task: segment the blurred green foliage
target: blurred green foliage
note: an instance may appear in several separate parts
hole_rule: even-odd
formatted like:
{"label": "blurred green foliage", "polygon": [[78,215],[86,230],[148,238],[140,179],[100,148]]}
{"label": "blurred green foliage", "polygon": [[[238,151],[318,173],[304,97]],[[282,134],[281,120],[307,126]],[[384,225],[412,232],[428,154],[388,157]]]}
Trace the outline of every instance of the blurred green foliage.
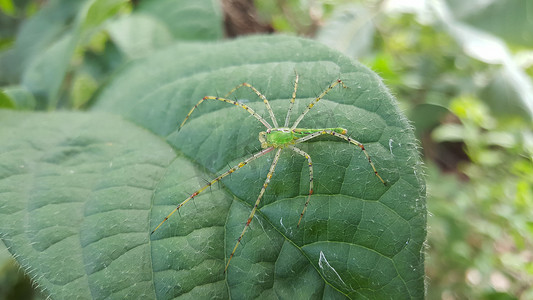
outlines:
{"label": "blurred green foliage", "polygon": [[[426,267],[429,299],[533,299],[533,177],[533,83],[533,38],[530,30],[533,26],[533,3],[527,0],[473,1],[446,0],[438,1],[355,1],[255,0],[260,15],[278,31],[293,34],[311,36],[364,62],[382,76],[412,120],[419,138],[427,167],[430,218]],[[113,26],[127,26],[116,21],[107,32],[93,31],[77,43],[72,62],[77,66],[64,71],[57,98],[59,107],[82,108],[89,103],[93,94],[111,72],[131,53],[119,37],[113,37]],[[23,21],[31,16],[46,17],[46,11],[40,10],[42,1],[22,1],[0,0],[0,51],[13,47],[16,35]],[[0,95],[0,107],[31,108],[36,104],[33,94],[12,80],[17,75],[7,74],[4,66],[0,80],[5,87]],[[170,28],[150,44],[163,46],[168,40],[181,34]],[[1,271],[12,270],[8,256],[0,256]],[[112,16],[132,13],[129,2]],[[2,291],[19,284],[2,279]],[[189,30],[185,38],[194,39],[202,36],[201,30],[192,36]],[[220,32],[203,34],[208,38],[221,37]],[[150,50],[150,45],[135,45],[137,49]],[[42,36],[30,43],[46,42],[46,36]],[[147,19],[148,28],[158,27]],[[69,18],[64,26],[75,26]]]}

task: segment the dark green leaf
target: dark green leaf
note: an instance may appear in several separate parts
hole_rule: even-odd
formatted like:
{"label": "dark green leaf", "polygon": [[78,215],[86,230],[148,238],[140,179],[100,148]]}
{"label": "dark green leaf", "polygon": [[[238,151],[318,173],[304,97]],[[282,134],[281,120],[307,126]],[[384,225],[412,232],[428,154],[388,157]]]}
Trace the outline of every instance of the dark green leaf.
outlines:
{"label": "dark green leaf", "polygon": [[[395,101],[374,73],[338,53],[313,41],[280,36],[248,38],[217,44],[181,44],[164,50],[128,66],[101,92],[95,109],[109,112],[31,114],[4,111],[0,115],[0,154],[0,237],[38,285],[54,298],[152,298],[165,299],[182,296],[198,299],[213,298],[298,298],[419,299],[424,296],[423,244],[425,237],[425,192],[415,140],[407,122],[399,113]],[[226,273],[224,266],[264,181],[273,155],[268,154],[244,167],[188,203],[151,237],[150,232],[175,206],[209,180],[259,149],[257,135],[263,126],[241,108],[211,101],[202,104],[180,132],[176,128],[192,106],[205,95],[223,94],[243,81],[250,82],[268,98],[281,124],[293,90],[294,70],[300,75],[298,94],[292,117],[293,122],[311,100],[340,77],[348,88],[333,88],[305,117],[299,127],[345,127],[351,136],[364,144],[388,186],[381,185],[360,149],[334,137],[320,138],[298,145],[313,158],[315,191],[300,227],[295,227],[309,190],[309,169],[303,157],[284,150],[273,178],[254,218]],[[243,88],[232,96],[268,117],[263,102],[249,89]],[[119,119],[109,113],[119,114],[130,122]]]}
{"label": "dark green leaf", "polygon": [[[165,180],[155,198],[152,219],[152,228],[179,203],[209,180],[259,150],[257,135],[264,127],[241,108],[210,100],[202,104],[180,132],[177,127],[193,105],[206,95],[223,95],[241,82],[249,82],[269,99],[279,123],[283,122],[293,88],[294,70],[300,74],[298,94],[292,117],[293,122],[307,104],[337,78],[341,78],[349,88],[335,88],[311,110],[298,127],[345,127],[352,137],[364,143],[376,166],[390,186],[384,187],[374,175],[362,152],[344,142],[325,138],[304,144],[300,147],[312,156],[315,173],[315,191],[301,227],[295,228],[309,188],[309,171],[305,159],[289,151],[284,152],[254,220],[229,268],[226,278],[229,290],[223,284],[222,270],[265,179],[273,155],[258,159],[224,180],[227,205],[215,212],[213,206],[225,199],[212,195],[216,189],[196,198],[181,209],[181,216],[173,216],[154,236],[153,246],[160,255],[155,266],[156,290],[168,297],[197,292],[229,293],[238,298],[303,292],[299,285],[310,281],[316,296],[323,295],[329,284],[339,293],[355,298],[422,297],[424,292],[422,243],[425,237],[425,199],[415,140],[407,123],[399,114],[394,100],[375,75],[362,66],[315,42],[285,37],[255,37],[226,43],[200,44],[184,44],[164,50],[141,62],[129,66],[102,94],[95,108],[117,113],[163,137],[195,165],[195,169],[180,169],[181,180]],[[243,88],[230,97],[243,101],[268,120],[268,115],[261,100],[250,89]],[[206,168],[212,175],[205,177],[197,175]]]}

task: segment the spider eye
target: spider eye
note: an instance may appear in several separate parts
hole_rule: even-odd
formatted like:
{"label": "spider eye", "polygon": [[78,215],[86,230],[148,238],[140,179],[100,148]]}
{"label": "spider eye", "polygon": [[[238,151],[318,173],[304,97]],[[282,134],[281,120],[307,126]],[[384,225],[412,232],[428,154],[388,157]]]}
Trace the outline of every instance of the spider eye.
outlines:
{"label": "spider eye", "polygon": [[264,132],[260,132],[259,135],[259,141],[262,143],[266,141],[266,134],[267,136],[266,132],[262,131]]}

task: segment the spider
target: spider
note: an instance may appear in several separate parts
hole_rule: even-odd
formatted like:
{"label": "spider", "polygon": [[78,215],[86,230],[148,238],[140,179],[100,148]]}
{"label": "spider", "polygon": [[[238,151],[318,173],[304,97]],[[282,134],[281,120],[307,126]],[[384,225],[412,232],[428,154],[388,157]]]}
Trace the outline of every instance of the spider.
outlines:
{"label": "spider", "polygon": [[[344,140],[360,148],[365,155],[377,178],[386,186],[386,183],[379,174],[363,144],[347,136],[347,130],[343,128],[301,128],[297,127],[306,114],[331,90],[338,85],[347,88],[341,79],[334,80],[322,93],[309,103],[293,124],[289,128],[290,117],[295,101],[299,78],[298,74],[296,74],[292,96],[283,127],[280,127],[267,98],[253,86],[245,82],[237,86],[227,93],[225,97],[205,96],[191,109],[181,124],[180,129],[184,126],[196,108],[206,100],[215,100],[232,104],[245,110],[265,126],[266,130],[259,133],[259,140],[261,144],[262,150],[247,158],[224,173],[213,179],[196,191],[183,201],[172,211],[167,215],[151,233],[152,234],[177,211],[184,205],[212,185],[258,158],[274,150],[275,155],[256,201],[244,227],[226,263],[224,272],[226,272],[235,253],[254,216],[267,187],[270,182],[283,149],[288,149],[306,158],[308,162],[309,172],[309,193],[303,209],[300,215],[297,226],[298,228],[305,213],[313,193],[313,166],[311,157],[307,153],[295,146],[322,135],[330,135]],[[239,102],[227,98],[241,87],[250,88],[264,103],[271,119],[272,125],[250,107]]]}

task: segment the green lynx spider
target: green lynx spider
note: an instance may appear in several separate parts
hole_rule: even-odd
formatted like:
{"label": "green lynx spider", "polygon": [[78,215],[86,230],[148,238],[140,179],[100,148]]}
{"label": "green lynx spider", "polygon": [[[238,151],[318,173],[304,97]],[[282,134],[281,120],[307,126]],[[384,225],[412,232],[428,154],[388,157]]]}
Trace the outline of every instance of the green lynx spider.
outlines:
{"label": "green lynx spider", "polygon": [[[346,89],[345,85],[339,78],[333,82],[317,97],[312,101],[300,115],[290,128],[289,126],[290,116],[295,101],[299,77],[297,73],[294,84],[294,89],[283,127],[279,127],[276,118],[266,97],[255,88],[247,83],[243,83],[235,87],[224,97],[207,96],[201,99],[189,112],[181,124],[180,130],[197,107],[206,100],[215,100],[222,101],[243,108],[265,126],[266,130],[259,133],[259,140],[263,150],[251,156],[212,180],[195,192],[182,202],[169,214],[159,224],[151,233],[152,234],[177,211],[190,200],[198,195],[212,185],[246,165],[252,161],[276,149],[275,155],[261,190],[242,232],[239,237],[226,264],[224,272],[226,272],[230,262],[245,233],[249,226],[257,209],[261,199],[272,177],[280,156],[282,150],[287,148],[306,158],[308,162],[310,183],[308,196],[303,209],[300,215],[297,227],[299,226],[313,193],[313,170],[311,157],[305,152],[294,146],[322,135],[331,135],[342,139],[359,147],[363,152],[378,179],[385,185],[387,184],[378,173],[369,155],[361,143],[347,136],[347,130],[343,128],[323,128],[317,129],[297,128],[298,124],[317,102],[321,100],[329,91],[339,84]],[[240,102],[228,99],[229,96],[241,87],[248,87],[263,100],[271,119],[273,126],[251,108]]]}

